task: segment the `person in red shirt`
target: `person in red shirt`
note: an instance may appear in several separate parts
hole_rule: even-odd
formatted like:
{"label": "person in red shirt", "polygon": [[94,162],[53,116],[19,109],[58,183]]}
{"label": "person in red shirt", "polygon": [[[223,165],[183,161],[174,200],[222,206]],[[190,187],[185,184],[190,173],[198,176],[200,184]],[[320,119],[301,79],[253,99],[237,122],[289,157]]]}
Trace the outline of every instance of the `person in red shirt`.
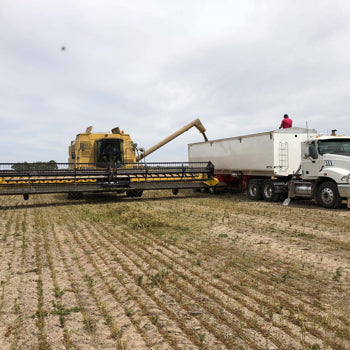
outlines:
{"label": "person in red shirt", "polygon": [[284,128],[291,128],[292,126],[292,119],[289,118],[287,114],[285,114],[280,126],[279,129]]}

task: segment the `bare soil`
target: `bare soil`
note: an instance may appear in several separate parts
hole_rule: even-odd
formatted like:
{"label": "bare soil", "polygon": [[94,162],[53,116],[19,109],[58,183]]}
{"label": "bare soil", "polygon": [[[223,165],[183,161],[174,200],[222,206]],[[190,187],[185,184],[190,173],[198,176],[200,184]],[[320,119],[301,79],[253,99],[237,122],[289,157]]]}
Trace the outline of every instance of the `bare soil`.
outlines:
{"label": "bare soil", "polygon": [[319,209],[312,201],[293,201],[288,208],[279,203],[251,202],[242,194],[209,195],[185,191],[174,197],[169,191],[150,192],[136,199],[113,195],[90,195],[79,201],[67,201],[63,195],[32,195],[27,202],[19,196],[0,197],[0,349],[269,349],[350,349],[350,211],[345,205],[336,210]]}

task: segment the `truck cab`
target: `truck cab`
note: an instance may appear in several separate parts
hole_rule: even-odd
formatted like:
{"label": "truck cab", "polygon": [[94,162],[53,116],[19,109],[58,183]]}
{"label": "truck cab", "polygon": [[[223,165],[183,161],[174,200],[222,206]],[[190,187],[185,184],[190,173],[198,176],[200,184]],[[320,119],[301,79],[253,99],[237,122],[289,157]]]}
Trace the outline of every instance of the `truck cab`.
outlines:
{"label": "truck cab", "polygon": [[318,136],[302,143],[301,176],[302,180],[310,181],[312,189],[313,196],[318,203],[324,207],[331,208],[335,207],[340,203],[342,199],[350,197],[350,138],[345,136],[332,135],[330,136]]}

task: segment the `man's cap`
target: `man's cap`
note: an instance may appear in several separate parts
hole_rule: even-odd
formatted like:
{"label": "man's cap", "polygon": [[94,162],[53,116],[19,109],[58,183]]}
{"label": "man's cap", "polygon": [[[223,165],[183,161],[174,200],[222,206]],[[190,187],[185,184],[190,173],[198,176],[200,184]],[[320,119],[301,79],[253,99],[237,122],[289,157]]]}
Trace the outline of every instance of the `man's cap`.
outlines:
{"label": "man's cap", "polygon": [[288,118],[288,114],[284,114],[284,118]]}

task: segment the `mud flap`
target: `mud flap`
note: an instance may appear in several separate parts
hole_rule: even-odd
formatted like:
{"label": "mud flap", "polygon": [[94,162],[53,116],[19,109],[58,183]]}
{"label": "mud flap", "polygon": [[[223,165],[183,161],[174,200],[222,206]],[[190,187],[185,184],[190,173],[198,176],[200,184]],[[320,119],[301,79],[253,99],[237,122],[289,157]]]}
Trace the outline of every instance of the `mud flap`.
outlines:
{"label": "mud flap", "polygon": [[290,197],[286,198],[283,202],[283,206],[288,206],[290,204],[291,198]]}

